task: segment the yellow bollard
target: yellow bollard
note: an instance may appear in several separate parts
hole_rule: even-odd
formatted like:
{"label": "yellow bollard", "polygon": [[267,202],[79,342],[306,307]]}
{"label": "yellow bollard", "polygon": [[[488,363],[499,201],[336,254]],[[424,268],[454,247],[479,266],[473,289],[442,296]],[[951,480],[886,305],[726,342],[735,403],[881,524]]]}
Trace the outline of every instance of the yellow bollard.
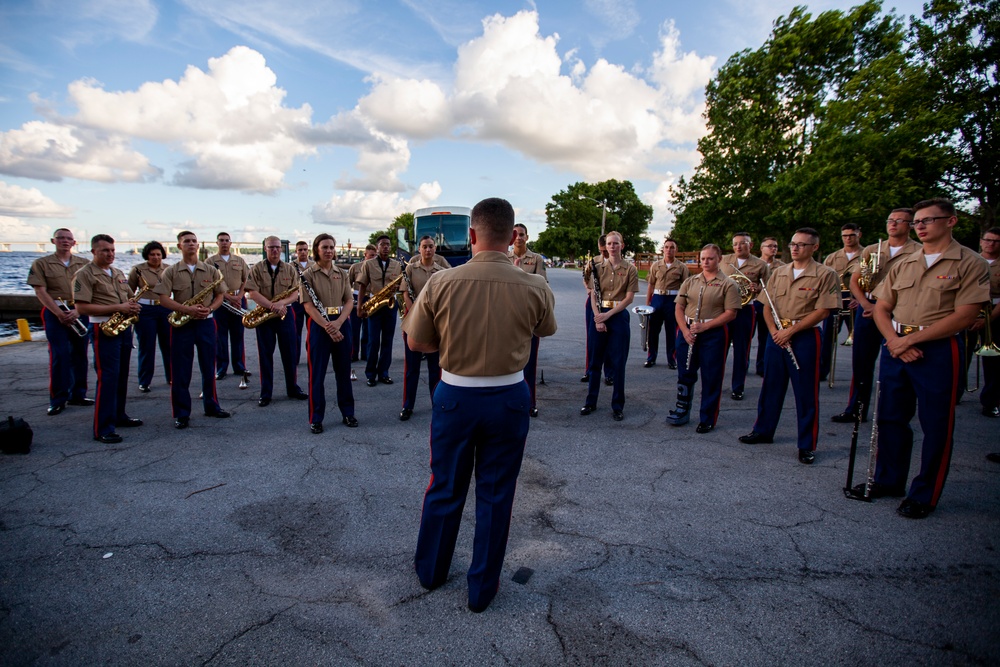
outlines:
{"label": "yellow bollard", "polygon": [[31,342],[32,338],[28,322],[26,319],[18,319],[17,322],[18,329],[20,336],[20,340],[23,342]]}

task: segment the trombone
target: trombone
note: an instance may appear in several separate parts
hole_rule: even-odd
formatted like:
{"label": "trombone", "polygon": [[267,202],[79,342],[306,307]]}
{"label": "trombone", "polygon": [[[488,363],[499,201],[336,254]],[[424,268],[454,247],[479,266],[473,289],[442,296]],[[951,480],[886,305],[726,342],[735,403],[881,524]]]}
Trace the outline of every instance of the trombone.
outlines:
{"label": "trombone", "polygon": [[981,343],[974,353],[976,357],[976,383],[974,387],[970,387],[967,377],[967,383],[966,392],[973,393],[979,390],[981,375],[982,357],[996,357],[1000,356],[1000,346],[993,340],[991,323],[993,304],[989,303],[980,310],[978,318],[984,318],[985,322],[982,331]]}

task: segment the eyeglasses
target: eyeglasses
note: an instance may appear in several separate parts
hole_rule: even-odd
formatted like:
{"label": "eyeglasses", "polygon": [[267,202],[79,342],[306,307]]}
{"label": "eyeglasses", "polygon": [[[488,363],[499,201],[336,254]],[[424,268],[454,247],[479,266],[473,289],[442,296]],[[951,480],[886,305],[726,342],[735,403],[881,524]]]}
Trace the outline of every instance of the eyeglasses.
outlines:
{"label": "eyeglasses", "polygon": [[983,243],[1000,243],[1000,239],[992,239],[982,238],[981,241]]}
{"label": "eyeglasses", "polygon": [[948,219],[953,216],[937,216],[933,217],[922,218],[918,220],[914,220],[908,224],[912,228],[919,226],[926,226],[938,220],[944,219]]}
{"label": "eyeglasses", "polygon": [[847,234],[841,235],[842,240],[843,239],[854,238],[858,236],[858,234],[854,233],[850,233],[852,234]]}
{"label": "eyeglasses", "polygon": [[905,219],[900,219],[888,218],[886,221],[887,224],[910,224],[910,221],[909,221]]}
{"label": "eyeglasses", "polygon": [[271,246],[266,246],[266,249],[281,249],[281,246],[279,245],[269,245]]}
{"label": "eyeglasses", "polygon": [[787,247],[791,250],[802,249],[806,248],[811,247],[816,244],[810,243],[789,243]]}

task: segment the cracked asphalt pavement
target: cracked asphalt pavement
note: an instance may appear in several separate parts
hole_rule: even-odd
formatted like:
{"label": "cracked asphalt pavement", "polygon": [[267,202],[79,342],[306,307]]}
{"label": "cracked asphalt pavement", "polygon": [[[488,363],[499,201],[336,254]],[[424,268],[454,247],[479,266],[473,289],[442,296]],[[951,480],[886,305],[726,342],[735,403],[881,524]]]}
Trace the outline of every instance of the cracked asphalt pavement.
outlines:
{"label": "cracked asphalt pavement", "polygon": [[[130,387],[128,412],[146,425],[122,431],[124,443],[107,447],[91,440],[92,409],[71,407],[57,417],[47,417],[47,356],[43,341],[0,348],[3,415],[25,416],[36,433],[31,455],[0,457],[0,665],[257,665],[270,664],[403,665],[686,665],[919,664],[994,665],[1000,660],[1000,466],[983,458],[1000,447],[996,422],[983,417],[972,393],[959,405],[953,461],[940,507],[922,522],[899,518],[893,498],[863,504],[843,498],[852,426],[828,421],[845,406],[851,371],[848,347],[839,351],[836,387],[822,386],[820,442],[815,465],[803,466],[795,459],[793,398],[787,398],[775,445],[746,446],[736,440],[753,426],[760,380],[752,374],[742,403],[724,396],[719,426],[707,435],[663,423],[675,399],[676,374],[663,363],[645,370],[636,315],[633,319],[624,422],[611,420],[610,387],[603,386],[597,412],[583,418],[583,294],[578,271],[550,271],[560,330],[540,346],[539,418],[533,419],[516,499],[501,591],[486,613],[467,611],[465,574],[472,549],[472,503],[468,504],[449,581],[433,593],[422,590],[411,566],[423,492],[429,479],[429,399],[422,379],[412,420],[401,423],[402,342],[396,341],[391,386],[354,383],[360,429],[343,428],[332,410],[325,434],[310,434],[305,403],[280,397],[265,409],[256,406],[257,363],[253,332],[246,334],[251,389],[241,391],[231,374],[218,387],[222,407],[233,412],[232,420],[207,419],[195,411],[189,430],[173,430],[168,391],[159,372],[149,395]],[[864,424],[855,482],[865,475],[870,424]],[[307,385],[304,356],[299,383]]]}

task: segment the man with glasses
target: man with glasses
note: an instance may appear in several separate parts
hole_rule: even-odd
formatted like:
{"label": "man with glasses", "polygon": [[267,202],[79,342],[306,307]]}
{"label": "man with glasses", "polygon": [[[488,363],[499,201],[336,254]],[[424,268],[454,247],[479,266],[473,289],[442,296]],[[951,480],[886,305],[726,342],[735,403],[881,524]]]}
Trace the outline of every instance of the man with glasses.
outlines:
{"label": "man with glasses", "polygon": [[671,239],[665,239],[662,246],[663,259],[655,261],[650,267],[647,279],[648,286],[646,298],[646,305],[654,308],[649,317],[648,348],[645,368],[655,366],[658,354],[659,337],[661,329],[666,328],[666,353],[669,370],[677,370],[676,352],[677,324],[675,313],[675,300],[681,285],[690,276],[690,272],[684,262],[676,260],[677,244]]}
{"label": "man with glasses", "polygon": [[[244,329],[241,320],[242,316],[224,306],[215,313],[215,322],[217,330],[216,379],[220,380],[227,375],[231,352],[234,375],[248,376],[245,360]],[[236,310],[246,310],[245,286],[249,273],[249,266],[240,256],[231,254],[231,236],[225,232],[220,232],[217,236],[218,253],[208,258],[205,262],[220,271],[228,288],[223,300]]]}
{"label": "man with glasses", "polygon": [[[991,310],[990,329],[993,345],[997,344],[997,337],[1000,332],[1000,284],[1000,234],[1000,227],[992,227],[981,236],[981,255],[989,265]],[[983,415],[992,418],[1000,417],[1000,356],[981,356],[983,372],[983,385],[980,397]],[[982,343],[985,339],[985,319],[977,319],[972,328],[977,333]]]}
{"label": "man with glasses", "polygon": [[757,298],[764,301],[764,319],[771,336],[765,352],[765,372],[759,398],[757,419],[750,433],[738,439],[745,444],[772,443],[779,420],[788,384],[790,380],[796,401],[798,462],[809,465],[814,462],[818,437],[819,389],[819,359],[821,348],[820,326],[831,310],[839,307],[840,297],[839,278],[833,270],[820,264],[813,259],[819,240],[818,232],[811,228],[799,228],[788,245],[793,263],[776,268],[767,284],[767,292]]}
{"label": "man with glasses", "polygon": [[[367,386],[374,387],[380,382],[387,385],[394,383],[388,374],[392,361],[392,348],[398,315],[394,300],[390,300],[389,305],[380,309],[367,318],[369,333],[366,368]],[[364,262],[357,278],[359,289],[359,297],[357,307],[358,317],[362,315],[362,305],[367,299],[369,294],[376,294],[402,274],[403,267],[400,261],[390,257],[391,241],[389,236],[383,234],[376,241],[377,256]]]}
{"label": "man with glasses", "polygon": [[[849,270],[852,274],[858,271],[861,249],[860,243],[861,233],[860,227],[854,223],[846,223],[841,228],[842,248],[828,255],[824,261],[824,265],[830,267],[841,277]],[[827,318],[823,328],[823,345],[820,369],[820,381],[826,380],[831,367],[833,346],[837,341],[843,323],[847,321],[849,333],[853,328],[853,324],[845,317],[840,317],[835,312]],[[848,284],[841,283],[841,292],[842,302],[840,310],[853,312],[857,307],[857,302],[852,298]]]}
{"label": "man with glasses", "polygon": [[[762,321],[764,305],[756,298],[753,302],[755,319],[758,324],[756,328],[757,334],[757,350],[755,364],[755,374],[763,378],[764,372],[764,354],[766,347],[766,340],[770,335]],[[785,263],[777,258],[778,242],[776,237],[769,236],[764,238],[760,248],[760,257],[768,266],[771,272]]]}
{"label": "man with glasses", "polygon": [[[301,349],[303,337],[303,330],[306,318],[303,305],[298,299],[289,305],[289,309],[292,313],[294,319],[296,335],[296,345],[294,353],[294,363],[297,368],[301,358]],[[295,250],[295,261],[298,268],[296,275],[299,271],[303,272],[311,266],[313,262],[309,257],[309,243],[300,240],[296,243]]]}
{"label": "man with glasses", "polygon": [[964,337],[956,335],[973,324],[982,306],[989,301],[989,266],[984,259],[952,238],[952,228],[958,223],[955,208],[948,199],[929,199],[914,205],[914,226],[923,250],[907,256],[890,268],[875,293],[878,299],[873,317],[886,342],[880,365],[881,390],[878,407],[878,454],[871,497],[902,496],[906,489],[913,445],[912,417],[916,411],[924,435],[919,470],[896,513],[906,518],[923,519],[937,507],[949,467],[953,442],[955,410],[962,388],[960,384]]}
{"label": "man with glasses", "polygon": [[[874,370],[884,340],[872,318],[876,300],[872,292],[884,278],[888,269],[905,257],[921,250],[921,245],[910,238],[910,224],[913,218],[913,210],[909,208],[898,208],[891,211],[886,221],[887,240],[881,240],[863,249],[858,269],[851,274],[851,294],[858,303],[855,313],[854,338],[852,352],[852,379],[848,404],[844,411],[831,417],[832,421],[840,423],[854,423],[859,402],[862,407],[862,421],[866,421],[870,409]],[[877,270],[871,275],[868,293],[861,289],[860,279],[861,267],[871,267],[877,264]]]}
{"label": "man with glasses", "polygon": [[264,241],[266,256],[264,260],[255,264],[246,283],[246,291],[257,306],[262,306],[277,315],[255,327],[258,350],[261,388],[258,403],[261,408],[271,404],[274,372],[273,356],[276,342],[283,368],[287,397],[305,401],[309,396],[297,385],[297,370],[295,362],[295,346],[298,341],[293,317],[289,317],[291,304],[298,302],[298,273],[294,267],[280,260],[282,246],[278,236],[269,236]]}
{"label": "man with glasses", "polygon": [[55,246],[55,253],[35,260],[28,271],[27,284],[31,286],[42,305],[41,315],[50,353],[50,404],[47,410],[48,416],[56,416],[64,410],[67,404],[85,406],[94,405],[94,400],[86,398],[87,386],[87,352],[89,319],[78,312],[73,303],[73,279],[77,271],[88,264],[87,260],[72,253],[72,249],[76,244],[72,231],[60,227],[54,233],[51,241]]}
{"label": "man with glasses", "polygon": [[[734,400],[742,400],[744,396],[746,375],[748,371],[750,347],[753,339],[756,320],[752,300],[740,308],[735,319],[729,325],[733,349],[732,393],[730,397]],[[743,275],[750,280],[750,292],[755,296],[761,292],[761,284],[769,279],[770,269],[764,261],[751,255],[753,244],[748,232],[741,231],[734,235],[732,241],[733,253],[723,256],[719,269],[728,277]]]}

